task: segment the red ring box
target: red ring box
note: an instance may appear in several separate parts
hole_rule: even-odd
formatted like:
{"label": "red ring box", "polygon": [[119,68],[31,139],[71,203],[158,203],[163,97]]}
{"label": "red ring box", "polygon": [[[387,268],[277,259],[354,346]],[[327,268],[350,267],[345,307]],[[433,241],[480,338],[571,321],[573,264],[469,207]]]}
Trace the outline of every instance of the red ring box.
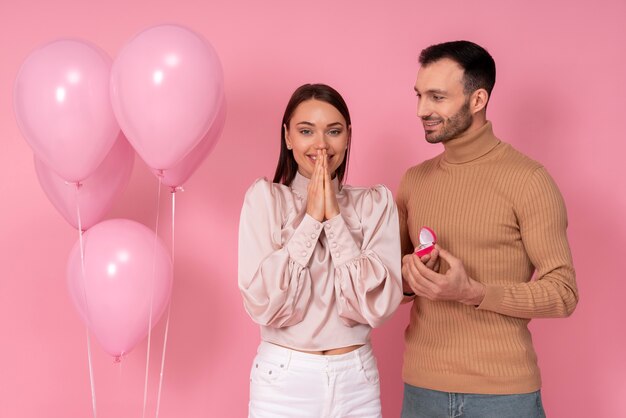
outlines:
{"label": "red ring box", "polygon": [[417,249],[415,253],[420,258],[428,254],[433,250],[436,243],[437,239],[435,232],[428,227],[424,226],[420,230],[419,238],[420,240],[420,244]]}

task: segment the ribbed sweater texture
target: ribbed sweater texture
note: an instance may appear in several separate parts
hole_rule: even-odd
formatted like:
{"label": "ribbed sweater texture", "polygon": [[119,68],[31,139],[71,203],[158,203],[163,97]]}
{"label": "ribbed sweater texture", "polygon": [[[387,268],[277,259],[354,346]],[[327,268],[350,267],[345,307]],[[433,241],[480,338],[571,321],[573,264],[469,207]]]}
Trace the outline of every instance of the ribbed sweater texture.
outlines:
{"label": "ribbed sweater texture", "polygon": [[[419,228],[426,225],[436,232],[439,245],[461,260],[469,276],[486,285],[486,296],[479,306],[469,306],[458,302],[432,301],[422,297],[415,298],[410,313],[410,322],[405,334],[403,378],[409,385],[448,392],[492,394],[528,393],[541,388],[541,376],[528,325],[531,318],[569,316],[575,308],[578,298],[574,269],[566,232],[567,214],[561,194],[544,167],[495,137],[489,121],[482,128],[446,142],[443,153],[408,170],[399,187],[397,199],[400,221],[403,254],[411,253],[419,244]],[[443,261],[439,271],[444,274],[449,266]]]}

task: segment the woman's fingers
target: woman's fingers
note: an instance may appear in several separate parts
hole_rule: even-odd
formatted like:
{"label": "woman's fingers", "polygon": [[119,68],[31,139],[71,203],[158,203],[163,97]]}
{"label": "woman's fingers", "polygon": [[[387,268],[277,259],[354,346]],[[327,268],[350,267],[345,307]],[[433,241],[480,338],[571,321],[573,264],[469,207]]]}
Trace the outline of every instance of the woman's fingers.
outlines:
{"label": "woman's fingers", "polygon": [[307,207],[307,213],[321,223],[324,219],[325,212],[324,207],[324,178],[322,168],[322,160],[321,153],[318,149],[314,171],[312,173],[308,188]]}
{"label": "woman's fingers", "polygon": [[326,150],[323,151],[324,169],[324,174],[325,200],[325,215],[326,219],[331,219],[336,216],[340,213],[339,207],[333,186],[330,174],[328,167],[328,161],[327,154]]}

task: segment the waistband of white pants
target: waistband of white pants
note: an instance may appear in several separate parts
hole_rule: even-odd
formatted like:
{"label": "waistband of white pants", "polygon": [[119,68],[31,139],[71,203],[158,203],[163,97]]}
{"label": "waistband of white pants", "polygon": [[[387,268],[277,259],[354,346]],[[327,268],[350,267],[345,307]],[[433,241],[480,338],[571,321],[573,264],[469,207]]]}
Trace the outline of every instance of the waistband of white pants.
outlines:
{"label": "waistband of white pants", "polygon": [[301,366],[310,368],[333,367],[333,369],[337,369],[353,367],[355,363],[361,367],[365,361],[374,356],[372,348],[369,342],[359,348],[347,353],[334,355],[321,355],[308,353],[294,350],[263,341],[259,345],[257,352],[259,355],[273,357],[287,363],[296,363]]}

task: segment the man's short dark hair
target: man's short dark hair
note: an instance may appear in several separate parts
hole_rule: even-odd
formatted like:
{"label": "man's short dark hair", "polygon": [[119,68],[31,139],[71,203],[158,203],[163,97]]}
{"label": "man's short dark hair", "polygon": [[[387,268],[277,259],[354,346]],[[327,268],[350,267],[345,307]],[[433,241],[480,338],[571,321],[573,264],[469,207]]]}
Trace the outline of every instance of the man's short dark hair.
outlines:
{"label": "man's short dark hair", "polygon": [[495,83],[496,73],[495,63],[491,55],[482,47],[472,42],[462,40],[442,43],[430,46],[421,51],[419,58],[419,62],[422,66],[426,66],[441,59],[447,58],[452,60],[459,64],[464,70],[464,93],[470,94],[477,90],[482,88],[486,90],[490,96]]}

